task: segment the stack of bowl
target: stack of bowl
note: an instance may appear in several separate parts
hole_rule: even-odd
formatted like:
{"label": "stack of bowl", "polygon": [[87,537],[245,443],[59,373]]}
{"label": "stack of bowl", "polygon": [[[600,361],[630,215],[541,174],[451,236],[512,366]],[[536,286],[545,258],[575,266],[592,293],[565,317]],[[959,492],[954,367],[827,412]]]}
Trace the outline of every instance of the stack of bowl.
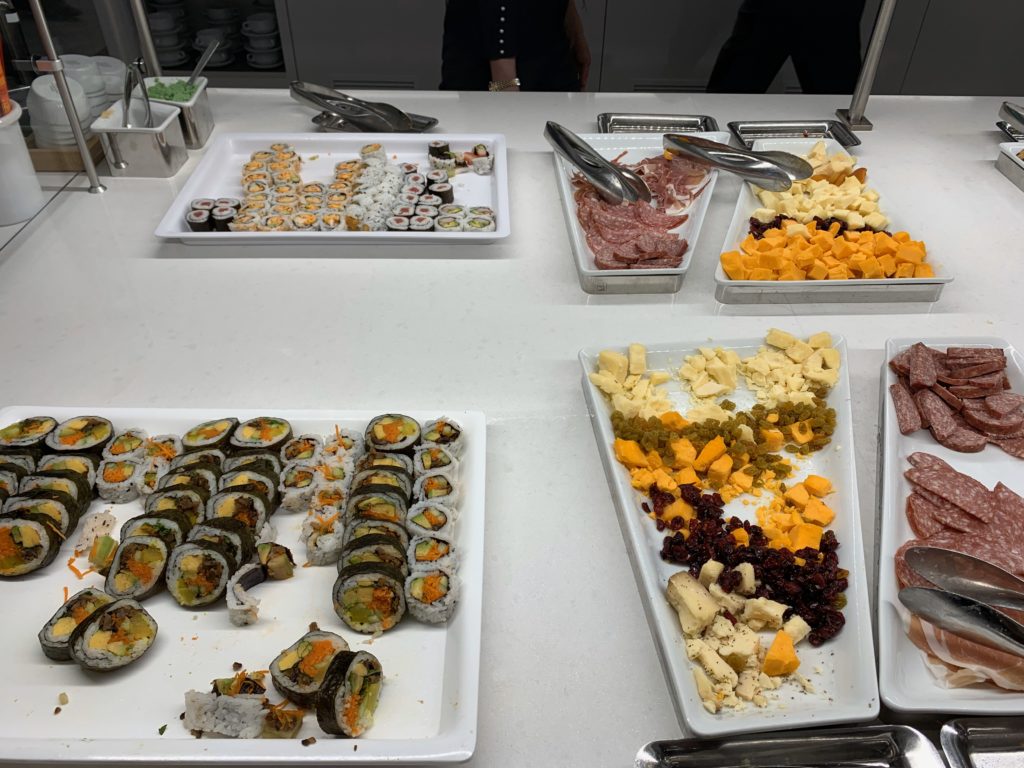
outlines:
{"label": "stack of bowl", "polygon": [[107,105],[123,97],[123,93],[126,70],[126,64],[113,56],[93,56],[92,60],[96,63],[104,82],[105,96]]}
{"label": "stack of bowl", "polygon": [[[53,147],[72,146],[75,142],[71,126],[52,75],[45,75],[37,78],[32,82],[27,101],[31,126],[37,147]],[[82,86],[68,74],[67,82],[83,131],[88,136],[91,122],[88,97]],[[67,56],[62,57],[66,62]]]}
{"label": "stack of bowl", "polygon": [[[106,93],[106,85],[97,63],[92,57],[78,54],[64,54],[62,58],[66,75],[82,86],[88,101],[88,124],[99,117],[108,104]],[[84,114],[79,116],[86,122]]]}
{"label": "stack of bowl", "polygon": [[282,63],[282,56],[276,16],[273,12],[260,12],[249,15],[242,25],[242,32],[246,39],[245,48],[247,52],[246,59],[249,66],[258,69],[269,69],[279,67]]}
{"label": "stack of bowl", "polygon": [[155,9],[148,14],[149,25],[158,60],[162,67],[172,68],[184,66],[190,57],[187,48],[187,34],[185,26],[184,8],[181,4],[175,5],[154,2],[150,7]]}
{"label": "stack of bowl", "polygon": [[196,50],[202,52],[214,38],[220,41],[219,47],[207,65],[214,68],[224,67],[233,63],[237,54],[242,48],[240,14],[236,8],[215,5],[204,7],[203,12],[207,26],[197,31],[193,45]]}

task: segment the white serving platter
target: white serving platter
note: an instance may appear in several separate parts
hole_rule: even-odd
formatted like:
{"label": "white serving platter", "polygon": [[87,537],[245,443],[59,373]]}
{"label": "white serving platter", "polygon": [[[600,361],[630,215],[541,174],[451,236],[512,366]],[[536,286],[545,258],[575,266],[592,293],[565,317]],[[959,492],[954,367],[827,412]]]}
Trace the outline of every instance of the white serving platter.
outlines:
{"label": "white serving platter", "polygon": [[[495,242],[507,237],[511,231],[509,203],[507,145],[504,134],[435,134],[253,133],[223,133],[211,142],[192,174],[154,232],[158,238],[191,244],[212,245],[264,244],[277,246],[299,244],[444,244],[463,243],[477,245]],[[496,213],[496,229],[492,232],[359,232],[345,231],[323,232],[192,232],[185,222],[191,200],[198,198],[244,197],[241,184],[242,166],[254,151],[265,149],[272,143],[281,142],[292,145],[303,160],[301,174],[303,181],[328,183],[334,179],[334,166],[339,162],[358,158],[362,145],[376,142],[383,145],[392,163],[418,163],[422,171],[429,170],[426,145],[434,139],[448,140],[454,152],[467,151],[477,144],[486,144],[494,157],[494,169],[490,175],[479,175],[471,171],[460,173],[451,179],[456,204],[468,206],[490,206]]]}
{"label": "white serving platter", "polygon": [[[675,230],[679,237],[688,241],[688,248],[679,267],[669,269],[605,270],[598,269],[576,214],[577,209],[571,181],[575,171],[572,165],[556,154],[552,154],[556,178],[574,260],[582,289],[589,293],[672,293],[679,290],[684,276],[689,269],[717,178],[717,171],[712,171],[706,187],[689,210],[689,218]],[[642,159],[658,155],[662,152],[662,135],[658,133],[628,133],[606,134],[580,134],[580,137],[600,155],[610,160],[624,154],[621,161],[634,163]],[[696,132],[693,135],[724,143],[729,141],[728,131]]]}
{"label": "white serving platter", "polygon": [[912,643],[907,634],[910,614],[899,602],[893,555],[901,545],[915,536],[906,518],[905,503],[912,490],[903,473],[910,466],[906,458],[917,450],[931,453],[991,488],[1000,481],[1018,493],[1024,494],[1024,462],[1007,454],[996,445],[987,445],[982,452],[970,454],[952,451],[938,444],[926,429],[908,435],[900,434],[888,387],[898,379],[887,364],[898,352],[918,342],[941,349],[951,346],[999,347],[1007,350],[1007,372],[1013,391],[1024,392],[1024,359],[1005,340],[995,337],[943,337],[939,338],[892,338],[887,341],[880,388],[882,429],[882,460],[878,588],[879,665],[881,696],[889,708],[907,712],[936,712],[958,714],[1024,714],[1024,695],[1000,689],[993,685],[978,685],[962,688],[948,688],[940,683],[927,666],[925,654]]}
{"label": "white serving platter", "polygon": [[[463,426],[467,444],[461,463],[462,491],[456,528],[461,596],[452,619],[447,625],[425,625],[407,616],[398,627],[375,639],[352,631],[333,613],[331,593],[337,566],[296,567],[292,580],[260,584],[251,593],[261,601],[258,623],[243,628],[232,625],[222,602],[205,612],[181,609],[165,591],[143,603],[160,625],[156,643],[140,661],[116,673],[85,673],[73,663],[56,663],[42,655],[35,635],[62,603],[64,586],[72,594],[89,585],[102,589],[104,579],[95,573],[79,581],[65,565],[77,536],[70,537],[52,566],[22,579],[0,582],[0,605],[7,607],[0,631],[6,662],[5,682],[0,688],[0,763],[65,762],[228,764],[445,763],[469,760],[476,744],[482,598],[486,437],[485,416],[476,410],[445,412]],[[323,629],[340,633],[354,649],[374,653],[384,666],[385,684],[375,721],[366,738],[351,740],[329,737],[318,728],[315,714],[308,711],[298,740],[195,739],[183,726],[184,696],[189,689],[207,691],[213,678],[230,676],[236,660],[250,670],[266,670],[274,657],[308,630],[314,620]],[[153,434],[182,433],[198,422],[230,415],[245,419],[261,414],[250,410],[30,407],[17,406],[0,409],[0,423],[7,424],[32,415],[49,414],[60,420],[84,413],[106,416],[117,428],[141,427]],[[332,434],[335,425],[362,430],[375,412],[268,410],[261,412],[290,419],[296,433]],[[272,519],[280,542],[291,549],[299,566],[307,559],[298,534],[304,514],[280,510]],[[91,510],[111,508],[120,523],[141,511],[140,502],[114,506],[95,501]],[[443,414],[413,410],[406,413],[422,422]],[[58,716],[53,712],[62,691],[70,698]],[[302,747],[300,739],[315,735],[317,743]]]}
{"label": "white serving platter", "polygon": [[[947,274],[948,266],[935,261],[934,253],[929,256],[939,274],[931,278],[822,280],[782,281],[731,280],[725,273],[720,261],[715,267],[716,300],[728,304],[754,304],[904,302],[933,302],[938,300],[944,286],[954,279]],[[749,220],[753,212],[762,207],[749,182],[741,186],[735,211],[724,241],[722,252],[738,250],[749,231]],[[824,141],[829,154],[840,152],[851,154],[851,150],[833,139],[762,139],[754,142],[754,151],[783,151],[799,155],[807,155],[818,141]],[[872,183],[869,166],[869,186],[880,192],[882,209],[891,216],[893,232],[905,227],[896,211],[888,210],[885,194]],[[911,231],[912,237],[923,238],[924,234]]]}
{"label": "white serving platter", "polygon": [[[614,435],[610,420],[611,407],[586,375],[596,369],[599,347],[584,349],[579,353],[585,398],[639,592],[679,722],[684,733],[708,737],[751,732],[869,721],[879,714],[879,702],[874,662],[870,601],[865,570],[853,446],[851,401],[846,344],[841,336],[832,337],[842,359],[840,378],[829,397],[829,404],[836,410],[837,422],[831,445],[800,462],[797,477],[815,473],[831,479],[835,493],[827,498],[837,517],[831,527],[839,541],[840,566],[850,572],[844,628],[836,637],[816,649],[805,643],[799,644],[800,670],[812,683],[816,693],[803,693],[792,681],[783,685],[777,700],[764,709],[726,710],[714,715],[705,710],[698,696],[677,615],[664,597],[668,578],[682,567],[665,563],[659,555],[664,536],[639,507],[644,497],[631,487],[628,472],[615,458],[612,448]],[[763,339],[709,341],[650,346],[647,353],[648,369],[676,372],[687,355],[696,353],[698,345],[735,349],[742,358],[756,353]],[[725,515],[756,521],[755,505],[744,506],[742,497],[725,506]],[[683,414],[691,406],[675,377],[665,388]],[[741,411],[754,403],[753,395],[743,387],[728,396]]]}

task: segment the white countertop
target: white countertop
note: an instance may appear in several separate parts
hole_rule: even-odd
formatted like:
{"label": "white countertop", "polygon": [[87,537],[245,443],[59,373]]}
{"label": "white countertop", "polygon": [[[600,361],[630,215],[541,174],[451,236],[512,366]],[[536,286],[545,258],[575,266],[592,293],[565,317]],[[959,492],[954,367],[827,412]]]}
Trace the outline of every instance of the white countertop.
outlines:
{"label": "white countertop", "polygon": [[[678,295],[591,297],[578,288],[542,125],[551,118],[578,132],[595,132],[595,115],[603,111],[706,113],[719,119],[831,118],[841,97],[601,94],[386,93],[376,95],[441,120],[439,132],[503,131],[509,139],[513,235],[502,244],[473,248],[429,246],[410,251],[391,246],[278,248],[192,247],[158,242],[151,233],[195,165],[197,152],[174,180],[108,179],[104,195],[89,195],[81,175],[0,251],[0,404],[400,409],[480,408],[489,416],[487,567],[477,766],[624,766],[647,740],[681,735],[637,594],[583,402],[576,354],[582,346],[753,337],[774,325],[802,335],[826,329],[847,337],[855,419],[855,443],[868,562],[873,556],[879,370],[887,336],[996,334],[1024,347],[1023,195],[993,167],[1001,136],[994,127],[1000,99],[874,97],[867,112],[876,127],[856,150],[888,202],[955,280],[935,305],[732,307],[715,302],[713,272],[739,187],[736,178],[720,177],[692,266]],[[280,91],[220,90],[210,94],[219,131],[300,131],[309,129],[312,114]],[[444,331],[435,344],[424,343],[422,317]]]}

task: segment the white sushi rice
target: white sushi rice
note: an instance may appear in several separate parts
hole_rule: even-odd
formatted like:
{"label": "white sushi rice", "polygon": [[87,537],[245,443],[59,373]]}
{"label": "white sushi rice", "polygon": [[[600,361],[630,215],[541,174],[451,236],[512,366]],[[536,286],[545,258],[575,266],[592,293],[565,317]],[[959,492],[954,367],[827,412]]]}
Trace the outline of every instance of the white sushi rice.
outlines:
{"label": "white sushi rice", "polygon": [[226,601],[229,613],[229,619],[235,626],[245,626],[257,623],[260,600],[250,595],[244,587],[240,584],[240,580],[249,572],[264,568],[260,563],[250,563],[238,569],[229,581],[226,591]]}
{"label": "white sushi rice", "polygon": [[184,725],[187,730],[231,738],[259,738],[262,732],[265,713],[263,705],[264,696],[258,695],[241,694],[233,696],[220,695],[192,690],[185,693],[185,712]]}
{"label": "white sushi rice", "polygon": [[75,552],[89,552],[95,540],[102,536],[109,535],[114,529],[116,525],[116,518],[110,513],[106,511],[89,513],[81,520],[81,533],[75,545]]}

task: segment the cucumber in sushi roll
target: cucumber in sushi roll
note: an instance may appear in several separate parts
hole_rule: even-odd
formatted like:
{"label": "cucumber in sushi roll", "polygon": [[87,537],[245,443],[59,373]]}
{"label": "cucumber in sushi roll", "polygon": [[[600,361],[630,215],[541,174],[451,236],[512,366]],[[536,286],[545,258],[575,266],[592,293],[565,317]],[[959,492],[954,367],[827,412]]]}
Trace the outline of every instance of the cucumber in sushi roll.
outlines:
{"label": "cucumber in sushi roll", "polygon": [[45,438],[46,447],[58,453],[78,452],[100,454],[113,437],[114,433],[113,426],[109,420],[98,416],[79,416],[65,421],[57,425]]}
{"label": "cucumber in sushi roll", "polygon": [[448,567],[436,566],[429,569],[416,571],[406,579],[405,586],[406,601],[409,613],[415,618],[426,623],[443,623],[451,619],[458,595],[458,582],[453,570]]}
{"label": "cucumber in sushi roll", "polygon": [[443,417],[427,423],[422,429],[422,443],[427,444],[435,444],[447,448],[452,455],[456,457],[461,456],[464,445],[463,431],[460,425],[450,418]]}
{"label": "cucumber in sushi roll", "polygon": [[410,508],[405,522],[408,531],[414,536],[429,536],[438,535],[447,538],[451,536],[453,524],[456,514],[454,510],[442,504],[431,502],[420,502]]}
{"label": "cucumber in sushi roll", "polygon": [[465,220],[463,227],[463,231],[468,232],[493,232],[496,228],[494,219],[480,216],[473,216]]}
{"label": "cucumber in sushi roll", "polygon": [[233,489],[217,492],[207,503],[205,521],[226,518],[237,520],[245,525],[254,536],[258,536],[261,530],[271,514],[266,496],[254,491],[244,491]]}
{"label": "cucumber in sushi roll", "polygon": [[29,451],[40,455],[44,448],[46,437],[57,427],[57,422],[54,418],[46,416],[37,416],[23,419],[15,423],[0,428],[0,453]]}
{"label": "cucumber in sushi roll", "polygon": [[439,470],[450,472],[457,472],[459,463],[454,452],[442,445],[434,443],[425,443],[416,449],[413,459],[413,473],[418,476]]}
{"label": "cucumber in sushi roll", "polygon": [[118,460],[107,459],[101,463],[97,474],[96,485],[100,498],[106,501],[118,504],[126,503],[136,500],[140,494],[138,483],[138,479],[143,470],[141,463],[130,459]]}
{"label": "cucumber in sushi roll", "polygon": [[133,428],[117,433],[103,450],[102,456],[107,459],[118,460],[123,460],[127,459],[138,460],[145,458],[145,444],[148,437],[147,432],[141,429]]}
{"label": "cucumber in sushi roll", "polygon": [[282,651],[271,663],[270,670],[273,686],[283,696],[301,707],[310,707],[314,705],[328,668],[337,654],[349,650],[348,643],[340,636],[331,632],[316,630],[307,633],[292,645]]}
{"label": "cucumber in sushi roll", "polygon": [[316,701],[316,714],[319,727],[329,734],[350,738],[361,737],[372,725],[375,712],[379,703],[384,677],[381,664],[375,656],[365,651],[354,652],[342,651],[335,656],[328,669]]}
{"label": "cucumber in sushi roll", "polygon": [[318,514],[311,514],[304,519],[301,529],[301,536],[306,546],[308,559],[314,566],[326,565],[337,562],[343,548],[344,540],[344,533],[343,522],[339,511],[325,510]]}
{"label": "cucumber in sushi roll", "polygon": [[455,568],[457,564],[453,544],[449,539],[438,534],[434,534],[430,536],[417,536],[412,538],[407,551],[409,568],[412,571],[441,567]]}
{"label": "cucumber in sushi roll", "polygon": [[58,553],[63,538],[54,520],[46,515],[30,513],[24,513],[0,515],[0,578],[12,578],[21,576],[45,567],[52,563]]}
{"label": "cucumber in sushi roll", "polygon": [[282,465],[297,461],[317,461],[320,457],[323,447],[323,440],[319,435],[309,434],[303,434],[288,441],[280,450],[280,460]]}
{"label": "cucumber in sushi roll", "polygon": [[404,575],[408,575],[409,569],[406,560],[405,550],[401,545],[400,540],[390,535],[368,535],[348,540],[345,545],[338,563],[339,572],[350,566],[365,563],[377,563],[389,566],[399,571]]}
{"label": "cucumber in sushi roll", "polygon": [[234,518],[221,517],[208,520],[194,527],[188,535],[188,541],[197,543],[210,542],[225,546],[233,555],[236,563],[241,564],[247,563],[252,560],[256,552],[256,540],[252,532],[246,524]]}
{"label": "cucumber in sushi roll", "polygon": [[352,485],[352,494],[373,493],[390,493],[400,496],[406,500],[411,498],[413,486],[409,476],[402,470],[381,467],[362,471],[355,475]]}
{"label": "cucumber in sushi roll", "polygon": [[438,502],[454,507],[458,498],[458,489],[450,471],[436,470],[419,476],[414,484],[413,496],[417,502],[430,501]]}
{"label": "cucumber in sushi roll", "polygon": [[419,423],[410,417],[400,414],[384,414],[371,420],[365,431],[365,444],[372,450],[404,453],[410,456],[421,439],[421,429]]}
{"label": "cucumber in sushi roll", "polygon": [[46,623],[37,635],[43,652],[48,658],[58,661],[66,661],[71,660],[69,642],[74,629],[100,608],[110,604],[114,599],[102,591],[94,588],[85,588],[69,598]]}
{"label": "cucumber in sushi roll", "polygon": [[165,516],[172,514],[183,514],[191,527],[201,520],[205,513],[205,502],[202,495],[197,488],[180,487],[156,492],[148,497],[145,504],[146,515]]}
{"label": "cucumber in sushi roll", "polygon": [[37,489],[10,497],[3,505],[3,513],[18,515],[30,514],[41,515],[50,519],[59,535],[66,537],[74,531],[79,519],[79,505],[69,494],[54,490]]}
{"label": "cucumber in sushi roll", "polygon": [[105,592],[115,598],[131,598],[141,601],[157,593],[164,585],[164,574],[167,564],[169,548],[166,542],[157,536],[147,535],[135,535],[123,539],[118,547],[105,581]]}
{"label": "cucumber in sushi roll", "polygon": [[184,512],[176,509],[172,509],[156,514],[145,514],[134,517],[126,521],[122,526],[120,532],[120,537],[122,541],[132,536],[154,536],[161,539],[171,550],[185,541],[192,526],[190,519]]}
{"label": "cucumber in sushi roll", "polygon": [[292,462],[285,467],[279,487],[282,499],[281,506],[290,511],[300,511],[308,507],[313,497],[316,488],[318,472],[316,464],[304,462]]}
{"label": "cucumber in sushi roll", "polygon": [[124,597],[99,608],[75,628],[69,641],[71,658],[83,668],[94,672],[107,672],[122,668],[137,660],[150,649],[157,636],[158,626],[154,618],[135,600]]}
{"label": "cucumber in sushi roll", "polygon": [[166,571],[166,583],[171,594],[178,603],[184,607],[194,608],[208,605],[223,598],[227,583],[237,566],[234,555],[224,547],[211,542],[188,542],[177,547],[171,552]]}
{"label": "cucumber in sushi roll", "polygon": [[228,417],[204,422],[193,427],[186,432],[181,439],[183,451],[190,452],[208,449],[223,449],[227,447],[230,436],[238,423],[237,419]]}
{"label": "cucumber in sushi roll", "polygon": [[235,428],[230,437],[230,445],[234,451],[277,451],[292,437],[292,427],[287,420],[273,417],[261,416],[242,423]]}
{"label": "cucumber in sushi roll", "polygon": [[338,616],[353,630],[365,634],[374,634],[389,630],[398,624],[405,614],[404,580],[401,571],[382,564],[365,563],[346,567],[340,572],[332,590],[333,605]]}
{"label": "cucumber in sushi roll", "polygon": [[143,458],[148,462],[157,462],[165,464],[172,461],[183,453],[183,448],[181,440],[178,436],[170,434],[162,434],[146,439],[143,446]]}
{"label": "cucumber in sushi roll", "polygon": [[401,496],[391,493],[368,492],[354,495],[349,502],[347,509],[349,521],[358,520],[384,521],[402,525],[408,509],[408,504]]}

